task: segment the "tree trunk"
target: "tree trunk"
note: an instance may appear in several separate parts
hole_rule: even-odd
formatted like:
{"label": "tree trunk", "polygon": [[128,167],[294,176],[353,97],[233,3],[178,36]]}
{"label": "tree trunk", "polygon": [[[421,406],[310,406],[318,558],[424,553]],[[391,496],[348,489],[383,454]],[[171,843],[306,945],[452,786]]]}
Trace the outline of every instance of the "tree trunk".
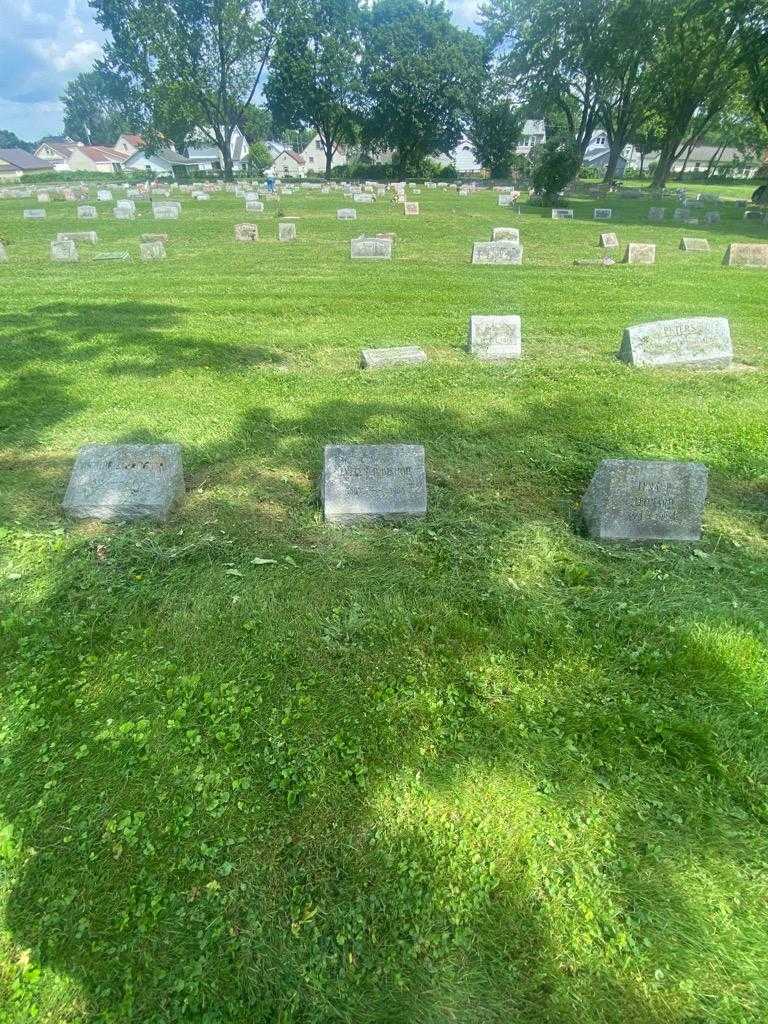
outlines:
{"label": "tree trunk", "polygon": [[616,175],[616,169],[624,146],[622,140],[617,140],[611,143],[608,162],[603,180],[603,184],[609,185],[613,185]]}
{"label": "tree trunk", "polygon": [[686,170],[687,164],[689,160],[696,143],[696,140],[693,140],[688,147],[683,163],[682,167],[680,171],[677,176],[677,181],[682,182],[684,174]]}
{"label": "tree trunk", "polygon": [[679,146],[679,137],[672,138],[668,137],[663,144],[660,153],[659,160],[654,173],[651,185],[653,188],[664,189]]}
{"label": "tree trunk", "polygon": [[640,153],[640,164],[639,173],[641,180],[644,176],[644,166],[646,154],[643,150]]}
{"label": "tree trunk", "polygon": [[333,159],[335,148],[332,143],[326,141],[324,146],[325,152],[325,176],[326,180],[330,181],[332,176]]}

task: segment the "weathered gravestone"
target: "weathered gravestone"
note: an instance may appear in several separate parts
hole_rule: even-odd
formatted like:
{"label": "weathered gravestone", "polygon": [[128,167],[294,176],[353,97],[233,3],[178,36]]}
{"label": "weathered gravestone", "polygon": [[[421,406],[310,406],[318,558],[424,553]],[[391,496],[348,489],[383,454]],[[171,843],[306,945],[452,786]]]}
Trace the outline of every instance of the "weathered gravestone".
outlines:
{"label": "weathered gravestone", "polygon": [[58,262],[78,262],[78,256],[75,242],[70,240],[51,241],[50,251],[52,260]]}
{"label": "weathered gravestone", "polygon": [[591,538],[603,541],[635,542],[698,541],[701,535],[702,518],[707,495],[708,470],[702,463],[644,460],[605,460],[599,465],[582,500],[582,517]]}
{"label": "weathered gravestone", "polygon": [[152,202],[152,211],[155,219],[179,219],[180,205],[175,203],[162,203]]}
{"label": "weathered gravestone", "polygon": [[485,265],[491,264],[500,265],[522,265],[523,247],[518,243],[506,240],[485,242],[475,242],[473,245],[472,264]]}
{"label": "weathered gravestone", "polygon": [[754,269],[768,269],[768,244],[731,243],[728,247],[724,259],[724,266],[736,266]]}
{"label": "weathered gravestone", "polygon": [[146,261],[166,259],[166,252],[164,244],[159,241],[153,241],[149,242],[140,242],[140,258]]}
{"label": "weathered gravestone", "polygon": [[628,264],[635,264],[650,265],[655,263],[656,252],[656,248],[655,244],[641,243],[629,243],[626,250],[624,258],[624,262]]}
{"label": "weathered gravestone", "polygon": [[659,222],[665,220],[666,212],[665,208],[651,207],[648,214],[648,218],[650,221]]}
{"label": "weathered gravestone", "polygon": [[352,525],[372,522],[395,521],[410,517],[420,517],[426,514],[427,504],[424,446],[406,444],[354,445],[330,445],[325,448],[321,493],[325,521],[342,525]]}
{"label": "weathered gravestone", "polygon": [[247,213],[260,213],[264,211],[264,203],[260,201],[256,200],[248,200],[245,204],[245,209]]}
{"label": "weathered gravestone", "polygon": [[296,239],[297,235],[296,224],[292,222],[285,221],[278,223],[278,240],[284,242],[292,241]]}
{"label": "weathered gravestone", "polygon": [[683,251],[690,252],[709,252],[710,250],[708,239],[687,237],[684,236],[681,241],[680,247]]}
{"label": "weathered gravestone", "polygon": [[516,197],[511,195],[499,195],[498,200],[498,207],[513,207],[516,201]]}
{"label": "weathered gravestone", "polygon": [[0,241],[0,263],[8,262],[8,257],[6,249],[4,244]]}
{"label": "weathered gravestone", "polygon": [[256,242],[259,238],[259,234],[258,225],[244,223],[235,225],[235,240],[239,242]]}
{"label": "weathered gravestone", "polygon": [[130,253],[126,251],[106,251],[94,253],[94,261],[130,261]]}
{"label": "weathered gravestone", "polygon": [[600,234],[600,247],[607,248],[618,248],[620,244],[616,233],[609,232]]}
{"label": "weathered gravestone", "polygon": [[762,221],[763,217],[763,211],[759,209],[749,209],[744,212],[743,219],[746,221]]}
{"label": "weathered gravestone", "polygon": [[113,194],[111,190],[105,189],[99,189],[97,192],[97,200],[100,202],[111,202],[113,199]]}
{"label": "weathered gravestone", "polygon": [[145,233],[140,236],[141,242],[161,242],[165,244],[169,241],[169,236],[164,233]]}
{"label": "weathered gravestone", "polygon": [[403,365],[413,365],[427,362],[427,355],[421,348],[414,346],[399,347],[376,349],[363,349],[361,353],[361,366],[365,369],[375,369],[392,366]]}
{"label": "weathered gravestone", "polygon": [[77,215],[78,219],[97,219],[98,213],[96,207],[88,205],[84,205],[82,206],[78,206],[77,211]]}
{"label": "weathered gravestone", "polygon": [[733,352],[729,323],[726,318],[710,317],[692,317],[688,318],[651,322],[630,327],[625,330],[619,354],[621,360],[636,366],[728,367],[732,364]]}
{"label": "weathered gravestone", "polygon": [[113,214],[116,219],[120,219],[133,220],[135,217],[135,209],[132,204],[129,208],[129,206],[122,206],[118,204],[113,208]]}
{"label": "weathered gravestone", "polygon": [[404,215],[409,216],[419,216],[419,202],[404,202]]}
{"label": "weathered gravestone", "polygon": [[342,208],[337,210],[337,220],[355,220],[357,217],[357,211],[353,209],[349,208]]}
{"label": "weathered gravestone", "polygon": [[468,351],[479,359],[489,361],[516,359],[521,357],[521,318],[517,315],[472,315],[470,319],[468,343]]}
{"label": "weathered gravestone", "polygon": [[608,208],[596,208],[593,213],[593,220],[601,220],[603,221],[612,219],[612,209]]}
{"label": "weathered gravestone", "polygon": [[147,518],[164,521],[185,493],[181,449],[177,444],[91,444],[80,448],[62,505],[65,514],[77,519],[128,520]]}
{"label": "weathered gravestone", "polygon": [[50,202],[50,197],[49,193],[45,192],[38,193],[36,198],[39,203],[46,203]]}
{"label": "weathered gravestone", "polygon": [[35,219],[33,220],[45,219],[47,215],[47,211],[40,209],[23,209],[23,219]]}
{"label": "weathered gravestone", "polygon": [[392,256],[392,240],[387,238],[374,238],[362,236],[351,240],[350,253],[352,259],[363,260],[390,260]]}
{"label": "weathered gravestone", "polygon": [[520,240],[519,229],[510,227],[497,227],[492,229],[492,241],[509,241],[519,245]]}
{"label": "weathered gravestone", "polygon": [[58,232],[56,241],[63,241],[82,242],[94,244],[98,243],[98,234],[94,231],[85,231],[81,232]]}
{"label": "weathered gravestone", "polygon": [[711,211],[706,213],[704,219],[706,224],[716,224],[721,222],[721,216],[719,212],[715,211]]}
{"label": "weathered gravestone", "polygon": [[375,202],[375,196],[363,193],[357,193],[352,196],[353,202],[360,204],[370,204]]}
{"label": "weathered gravestone", "polygon": [[570,209],[560,208],[553,208],[551,212],[551,219],[573,219],[574,215],[574,211]]}

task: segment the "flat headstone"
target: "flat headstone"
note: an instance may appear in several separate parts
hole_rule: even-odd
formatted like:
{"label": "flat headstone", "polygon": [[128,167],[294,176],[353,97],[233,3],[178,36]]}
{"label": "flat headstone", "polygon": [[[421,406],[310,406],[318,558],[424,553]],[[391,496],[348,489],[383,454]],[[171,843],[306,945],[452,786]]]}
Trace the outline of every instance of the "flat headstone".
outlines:
{"label": "flat headstone", "polygon": [[95,261],[130,261],[130,253],[126,251],[105,251],[95,253],[93,257]]}
{"label": "flat headstone", "polygon": [[296,224],[288,221],[278,222],[278,240],[284,242],[292,241],[296,239],[297,235]]}
{"label": "flat headstone", "polygon": [[259,238],[259,233],[258,226],[254,224],[248,224],[244,223],[235,225],[235,240],[239,242],[256,242]]}
{"label": "flat headstone", "polygon": [[324,467],[321,490],[325,521],[342,525],[351,525],[385,521],[397,521],[405,518],[425,516],[427,507],[425,455],[423,446],[407,444],[353,445],[327,445],[324,454]]}
{"label": "flat headstone", "polygon": [[363,349],[361,353],[361,366],[366,369],[376,369],[390,366],[403,365],[413,365],[427,362],[427,355],[421,348],[414,346],[399,347],[375,349]]}
{"label": "flat headstone", "polygon": [[159,241],[154,241],[150,242],[140,242],[140,258],[145,261],[166,259],[166,252],[164,243]]}
{"label": "flat headstone", "polygon": [[683,251],[690,252],[710,252],[710,246],[707,239],[701,238],[683,237],[681,241],[680,247]]}
{"label": "flat headstone", "polygon": [[710,317],[693,317],[651,322],[630,327],[625,330],[619,354],[621,360],[636,366],[728,367],[732,364],[733,352],[729,322],[726,318]]}
{"label": "flat headstone", "polygon": [[23,219],[35,219],[33,220],[45,219],[47,215],[47,211],[43,209],[23,209]]}
{"label": "flat headstone", "polygon": [[492,241],[509,241],[519,245],[520,239],[519,229],[511,227],[497,227],[492,229]]}
{"label": "flat headstone", "polygon": [[756,209],[749,209],[744,212],[743,219],[746,221],[756,220],[757,221],[762,221],[764,214],[762,210]]}
{"label": "flat headstone", "polygon": [[517,315],[472,315],[470,319],[468,343],[468,351],[479,359],[490,361],[517,359],[521,357],[521,318]]}
{"label": "flat headstone", "polygon": [[666,214],[666,208],[650,207],[648,215],[648,220],[655,222],[659,222],[665,220]]}
{"label": "flat headstone", "polygon": [[728,246],[724,259],[724,266],[736,266],[754,269],[768,269],[768,244],[746,243],[732,243]]}
{"label": "flat headstone", "polygon": [[357,211],[351,208],[342,208],[337,210],[337,220],[355,220],[357,217]]}
{"label": "flat headstone", "polygon": [[593,220],[601,220],[603,221],[612,219],[612,215],[613,211],[609,208],[596,208],[593,212]]}
{"label": "flat headstone", "polygon": [[701,535],[702,519],[707,495],[708,471],[702,463],[642,460],[605,460],[598,467],[582,500],[582,516],[589,535],[596,540],[627,542],[699,541]]}
{"label": "flat headstone", "polygon": [[93,231],[84,231],[80,232],[58,232],[56,241],[70,241],[78,243],[87,243],[96,244],[98,240],[97,232]]}
{"label": "flat headstone", "polygon": [[392,256],[392,243],[390,239],[361,236],[351,240],[350,253],[352,259],[363,260],[390,260]]}
{"label": "flat headstone", "polygon": [[553,208],[551,212],[551,219],[573,219],[574,215],[574,211],[572,209],[558,208]]}
{"label": "flat headstone", "polygon": [[184,484],[181,449],[177,444],[91,444],[80,448],[62,505],[65,514],[77,519],[128,520],[147,518],[163,521],[184,495]]}
{"label": "flat headstone", "polygon": [[77,207],[77,215],[78,219],[96,219],[98,216],[98,212],[96,206],[85,205]]}
{"label": "flat headstone", "polygon": [[618,248],[620,244],[617,234],[612,232],[607,233],[602,233],[600,236],[600,247],[607,248]]}
{"label": "flat headstone", "polygon": [[152,202],[152,211],[155,219],[178,219],[180,211],[179,205],[174,203],[160,203]]}
{"label": "flat headstone", "polygon": [[419,216],[419,202],[404,202],[404,214],[407,216]]}
{"label": "flat headstone", "polygon": [[58,262],[78,262],[78,256],[75,242],[70,240],[57,240],[51,242],[50,251],[52,260]]}
{"label": "flat headstone", "polygon": [[624,262],[628,264],[637,264],[650,265],[655,263],[656,252],[656,248],[655,244],[641,243],[629,243],[626,250],[624,258]]}
{"label": "flat headstone", "polygon": [[485,242],[477,242],[473,243],[472,263],[479,265],[522,265],[523,247],[518,243],[504,240]]}

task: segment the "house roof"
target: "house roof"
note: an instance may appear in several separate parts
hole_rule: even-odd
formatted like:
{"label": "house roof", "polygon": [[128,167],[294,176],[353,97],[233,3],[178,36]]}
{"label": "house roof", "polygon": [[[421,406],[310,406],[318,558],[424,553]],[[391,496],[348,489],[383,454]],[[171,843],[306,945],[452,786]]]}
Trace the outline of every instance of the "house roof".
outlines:
{"label": "house roof", "polygon": [[296,162],[302,165],[306,163],[304,157],[292,150],[288,149],[283,149],[282,152],[274,159],[276,160],[282,155],[286,155],[291,158]]}
{"label": "house roof", "polygon": [[[192,153],[196,159],[222,159],[222,155],[210,130],[197,127],[193,133],[190,144],[187,148],[188,155],[192,158]],[[234,126],[230,142],[232,160],[236,162],[244,160],[247,156],[248,150],[248,143],[239,126]],[[221,130],[223,135],[224,130],[222,126]]]}
{"label": "house roof", "polygon": [[15,167],[23,171],[48,170],[53,168],[52,162],[39,159],[26,151],[19,148],[0,148],[0,163],[4,163]]}
{"label": "house roof", "polygon": [[95,162],[100,162],[123,163],[126,159],[126,154],[106,146],[83,146],[77,148]]}
{"label": "house roof", "polygon": [[[174,165],[196,166],[196,161],[188,158],[171,149],[161,148],[154,154],[148,155],[141,149],[128,158],[126,162],[135,162],[141,159],[150,159],[155,156],[169,164]],[[125,158],[124,154],[120,155]]]}
{"label": "house roof", "polygon": [[73,142],[68,143],[46,139],[43,139],[37,148],[39,148],[44,145],[48,147],[56,152],[65,159],[68,158],[72,151],[77,148],[77,144]]}
{"label": "house roof", "polygon": [[545,121],[529,119],[525,121],[522,133],[523,136],[539,135],[545,135]]}
{"label": "house roof", "polygon": [[130,144],[140,150],[144,145],[144,139],[139,135],[125,132],[120,134],[117,141],[124,139]]}

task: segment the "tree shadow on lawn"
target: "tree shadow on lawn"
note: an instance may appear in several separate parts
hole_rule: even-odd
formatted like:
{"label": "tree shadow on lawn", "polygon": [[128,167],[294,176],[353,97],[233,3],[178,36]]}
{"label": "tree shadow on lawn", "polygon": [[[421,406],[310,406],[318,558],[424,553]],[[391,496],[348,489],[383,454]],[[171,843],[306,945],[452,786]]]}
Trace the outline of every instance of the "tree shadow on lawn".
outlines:
{"label": "tree shadow on lawn", "polygon": [[[764,824],[764,810],[748,775],[764,737],[750,702],[754,686],[738,657],[690,642],[700,624],[729,635],[735,620],[728,593],[740,587],[757,603],[759,578],[744,587],[744,561],[724,561],[716,588],[688,549],[606,550],[569,534],[568,509],[585,485],[598,448],[619,456],[635,446],[632,421],[574,409],[561,399],[514,414],[482,416],[471,426],[449,411],[365,401],[328,402],[295,419],[255,408],[225,445],[190,453],[190,462],[232,466],[245,456],[314,477],[324,441],[425,440],[431,446],[433,515],[401,530],[319,531],[304,517],[293,537],[313,536],[321,561],[296,555],[282,575],[237,583],[240,602],[219,584],[233,549],[203,545],[203,517],[218,508],[215,493],[164,532],[138,527],[104,533],[111,554],[101,563],[85,536],[52,571],[53,587],[12,618],[5,641],[16,736],[6,746],[0,807],[15,829],[17,878],[7,912],[15,942],[42,963],[75,978],[93,1021],[240,1021],[467,1022],[704,1022],[708,999],[653,987],[654,968],[679,933],[682,950],[712,950],[713,922],[672,869],[710,856],[747,864],[747,840],[725,839],[724,820],[737,809],[740,828]],[[597,880],[596,922],[584,916],[592,898],[581,874]],[[225,523],[245,514],[228,498],[217,511]],[[763,642],[746,613],[742,628],[763,656]],[[159,549],[185,544],[190,552],[162,562]],[[520,463],[508,439],[533,440]],[[565,491],[566,503],[553,525],[552,510]],[[530,458],[543,460],[532,488]],[[578,817],[598,792],[590,821]]]}

